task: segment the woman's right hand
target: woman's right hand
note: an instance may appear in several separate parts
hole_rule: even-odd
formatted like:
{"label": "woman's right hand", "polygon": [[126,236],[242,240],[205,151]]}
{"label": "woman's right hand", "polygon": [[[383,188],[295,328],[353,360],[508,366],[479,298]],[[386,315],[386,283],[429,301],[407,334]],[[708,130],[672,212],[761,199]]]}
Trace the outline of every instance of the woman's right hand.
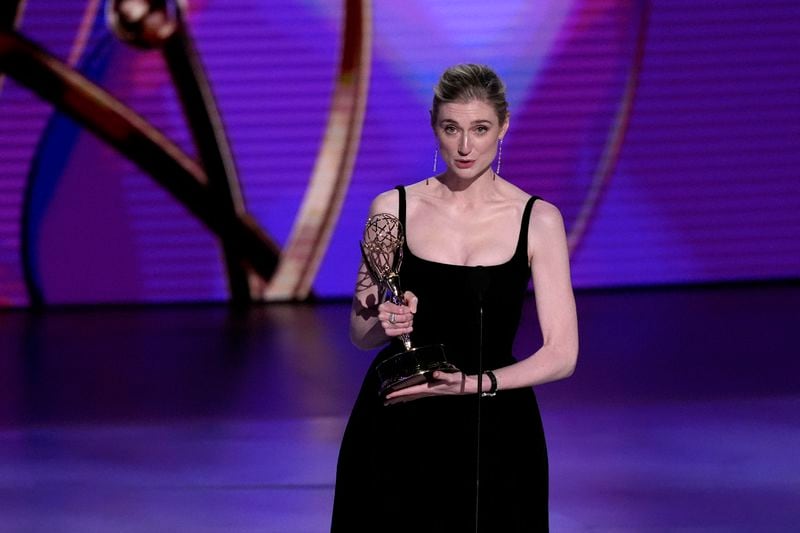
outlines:
{"label": "woman's right hand", "polygon": [[413,332],[413,321],[417,308],[418,298],[410,291],[405,291],[403,295],[405,304],[399,305],[387,300],[378,306],[379,311],[378,318],[383,328],[386,335],[390,337],[396,337],[403,334],[407,334]]}

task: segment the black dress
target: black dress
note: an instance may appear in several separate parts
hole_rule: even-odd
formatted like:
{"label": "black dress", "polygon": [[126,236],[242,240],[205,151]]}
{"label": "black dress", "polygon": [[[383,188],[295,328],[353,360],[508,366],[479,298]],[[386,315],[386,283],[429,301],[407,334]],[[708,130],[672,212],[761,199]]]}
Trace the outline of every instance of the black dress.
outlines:
{"label": "black dress", "polygon": [[[378,362],[403,349],[401,343],[395,339],[377,355],[366,376],[343,437],[338,463],[332,525],[333,532],[424,532],[475,532],[477,413],[478,395],[432,397],[385,407],[379,397],[375,366]],[[516,362],[511,353],[530,276],[527,255],[527,228],[534,197],[525,205],[517,247],[511,260],[500,265],[474,267],[437,263],[414,256],[405,244],[400,279],[404,290],[411,290],[420,298],[411,340],[415,346],[443,343],[449,360],[469,375],[478,372],[481,347],[484,370],[502,367]],[[495,397],[481,398],[479,532],[548,531],[548,467],[544,435],[536,399],[531,388],[499,391]],[[405,190],[400,186],[399,218],[405,227]]]}

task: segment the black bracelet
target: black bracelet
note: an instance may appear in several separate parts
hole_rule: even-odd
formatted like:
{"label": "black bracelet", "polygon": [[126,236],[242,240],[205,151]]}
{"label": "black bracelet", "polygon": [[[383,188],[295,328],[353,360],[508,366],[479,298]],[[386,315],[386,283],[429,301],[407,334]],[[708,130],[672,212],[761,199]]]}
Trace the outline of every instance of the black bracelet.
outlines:
{"label": "black bracelet", "polygon": [[492,371],[489,370],[484,373],[489,377],[491,385],[489,391],[483,391],[481,394],[482,397],[494,397],[496,394],[498,389],[498,385],[496,377]]}

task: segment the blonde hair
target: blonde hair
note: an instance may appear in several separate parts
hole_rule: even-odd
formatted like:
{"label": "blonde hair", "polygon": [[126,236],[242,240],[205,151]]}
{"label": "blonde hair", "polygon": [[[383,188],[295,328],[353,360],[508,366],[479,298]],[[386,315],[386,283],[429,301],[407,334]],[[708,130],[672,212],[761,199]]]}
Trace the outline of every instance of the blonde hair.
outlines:
{"label": "blonde hair", "polygon": [[487,66],[478,64],[459,64],[449,68],[443,73],[434,89],[434,94],[431,112],[431,124],[435,125],[438,115],[439,108],[443,103],[466,102],[475,100],[482,101],[494,107],[496,114],[501,125],[505,122],[508,116],[508,105],[505,94],[505,85],[496,73]]}

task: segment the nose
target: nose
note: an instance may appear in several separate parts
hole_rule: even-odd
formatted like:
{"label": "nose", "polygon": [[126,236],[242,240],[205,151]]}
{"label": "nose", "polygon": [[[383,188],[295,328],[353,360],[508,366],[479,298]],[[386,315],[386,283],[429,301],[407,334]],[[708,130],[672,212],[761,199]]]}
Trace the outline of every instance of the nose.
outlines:
{"label": "nose", "polygon": [[471,150],[469,136],[466,132],[463,133],[459,142],[458,149],[459,155],[465,156],[469,154]]}

